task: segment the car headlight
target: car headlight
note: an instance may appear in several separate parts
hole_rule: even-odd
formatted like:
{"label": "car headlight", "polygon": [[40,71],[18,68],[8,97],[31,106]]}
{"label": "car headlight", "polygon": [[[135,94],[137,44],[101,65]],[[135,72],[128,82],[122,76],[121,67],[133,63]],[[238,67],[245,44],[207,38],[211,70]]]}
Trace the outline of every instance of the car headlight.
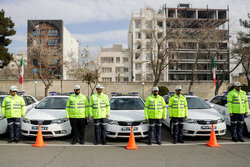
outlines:
{"label": "car headlight", "polygon": [[52,120],[51,124],[60,124],[65,122],[69,120],[67,118],[63,118],[61,119]]}
{"label": "car headlight", "polygon": [[118,125],[118,122],[114,120],[107,119],[107,123],[113,125]]}
{"label": "car headlight", "polygon": [[139,122],[141,122],[141,124],[147,124],[149,123],[145,120],[143,120]]}
{"label": "car headlight", "polygon": [[21,120],[25,123],[30,123],[30,119],[24,118]]}
{"label": "car headlight", "polygon": [[218,118],[218,123],[222,123],[226,120],[224,118],[220,118],[219,120]]}
{"label": "car headlight", "polygon": [[190,119],[186,118],[186,123],[191,123],[189,124],[196,123],[198,122],[194,119]]}

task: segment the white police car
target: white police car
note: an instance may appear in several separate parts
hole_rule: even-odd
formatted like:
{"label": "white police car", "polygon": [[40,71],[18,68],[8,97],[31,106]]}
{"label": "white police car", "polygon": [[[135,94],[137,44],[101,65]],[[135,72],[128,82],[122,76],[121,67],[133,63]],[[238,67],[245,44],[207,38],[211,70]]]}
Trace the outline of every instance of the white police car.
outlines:
{"label": "white police car", "polygon": [[[35,107],[36,104],[38,104],[38,102],[35,98],[30,95],[24,94],[24,92],[17,92],[17,94],[22,96],[25,102],[26,106],[26,114],[31,108]],[[4,119],[1,112],[0,113],[0,134],[2,134],[6,133],[7,127],[7,120],[5,117]],[[2,103],[3,99],[10,94],[6,93],[8,92],[4,92],[0,91],[0,106],[3,104]],[[0,112],[1,111],[1,107],[0,108]]]}
{"label": "white police car", "polygon": [[[183,133],[184,136],[209,136],[211,131],[211,124],[214,124],[215,134],[220,136],[225,135],[226,131],[226,126],[225,122],[224,117],[213,108],[207,104],[204,100],[197,96],[191,95],[185,95],[187,100],[188,108],[188,116],[184,124]],[[173,126],[170,118],[169,117],[169,112],[167,112],[167,118],[163,123],[171,129],[171,133],[173,133]],[[164,98],[167,104],[170,97],[165,95]]]}
{"label": "white police car", "polygon": [[[228,111],[227,104],[227,92],[224,93],[226,94],[220,95],[215,96],[207,101],[208,104],[213,104],[215,109],[225,117],[226,123],[229,127],[231,125],[230,118]],[[250,115],[248,115],[249,116],[244,119],[244,133],[248,132],[249,134],[250,132]],[[249,110],[250,108],[250,95],[247,95],[249,106]],[[249,114],[250,114],[250,112],[248,113]]]}
{"label": "white police car", "polygon": [[120,93],[113,93],[111,98],[110,99],[110,108],[111,106],[110,114],[109,118],[107,120],[106,129],[107,133],[107,137],[114,138],[127,138],[130,136],[130,132],[131,126],[133,126],[134,134],[135,137],[143,138],[148,136],[148,134],[149,126],[147,122],[145,122],[144,109],[144,103],[142,99],[138,96],[138,93],[133,93],[125,95],[123,95]]}
{"label": "white police car", "polygon": [[24,117],[22,120],[21,125],[21,131],[22,135],[27,136],[36,136],[37,134],[39,124],[41,124],[42,132],[43,136],[46,137],[57,137],[69,135],[71,132],[71,127],[69,121],[66,117],[66,112],[65,107],[69,96],[65,95],[52,95],[54,96],[49,96],[42,99],[38,105],[30,110]]}

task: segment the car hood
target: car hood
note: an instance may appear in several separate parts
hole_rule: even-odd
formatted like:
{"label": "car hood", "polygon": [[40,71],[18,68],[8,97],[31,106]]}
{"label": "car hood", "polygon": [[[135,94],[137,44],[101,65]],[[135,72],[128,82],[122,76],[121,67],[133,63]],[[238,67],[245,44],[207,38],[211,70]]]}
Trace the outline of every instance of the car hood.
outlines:
{"label": "car hood", "polygon": [[66,118],[66,111],[64,110],[47,109],[36,109],[34,108],[28,112],[25,116],[25,118],[32,120],[51,120],[63,118]]}
{"label": "car hood", "polygon": [[110,113],[110,115],[108,119],[112,120],[121,121],[129,121],[127,122],[134,121],[138,121],[145,120],[144,111],[145,110],[111,110]]}
{"label": "car hood", "polygon": [[210,109],[189,109],[188,112],[188,118],[192,119],[203,120],[218,120],[219,118],[223,118],[223,116],[214,109],[212,108]]}

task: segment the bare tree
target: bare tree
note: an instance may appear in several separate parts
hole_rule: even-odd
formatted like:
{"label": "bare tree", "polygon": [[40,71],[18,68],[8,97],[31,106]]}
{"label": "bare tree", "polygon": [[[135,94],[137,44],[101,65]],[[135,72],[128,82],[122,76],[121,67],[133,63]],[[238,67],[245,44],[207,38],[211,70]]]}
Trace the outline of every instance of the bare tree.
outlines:
{"label": "bare tree", "polygon": [[244,73],[248,83],[248,88],[250,91],[250,79],[249,75],[250,71],[250,13],[248,13],[248,20],[244,20],[240,19],[240,25],[246,30],[238,32],[237,37],[237,43],[234,44],[234,46],[233,53],[235,53],[238,57],[240,58],[237,58],[242,60],[242,64],[244,71]]}
{"label": "bare tree", "polygon": [[62,75],[63,62],[62,56],[63,58],[62,51],[62,41],[60,41],[60,36],[59,38],[58,32],[54,31],[56,32],[49,34],[49,29],[51,25],[49,23],[45,22],[44,23],[36,24],[33,25],[33,29],[30,29],[28,33],[28,55],[31,61],[29,62],[31,69],[33,69],[37,74],[37,76],[34,76],[42,81],[45,87],[45,90],[44,95],[47,97],[49,88],[51,87],[54,80],[54,79],[58,78],[58,75]]}

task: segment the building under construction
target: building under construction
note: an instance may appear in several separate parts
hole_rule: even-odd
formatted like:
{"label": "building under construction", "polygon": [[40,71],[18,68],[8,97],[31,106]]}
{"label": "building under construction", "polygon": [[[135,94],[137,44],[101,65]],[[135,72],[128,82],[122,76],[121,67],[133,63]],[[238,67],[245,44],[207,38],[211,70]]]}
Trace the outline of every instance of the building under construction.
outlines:
{"label": "building under construction", "polygon": [[[212,69],[212,59],[215,59],[216,78],[225,77],[225,80],[229,80],[229,76],[228,72],[229,68],[229,14],[229,8],[225,9],[193,8],[188,4],[180,4],[175,8],[170,8],[165,5],[161,9],[157,11],[149,7],[144,8],[138,13],[133,13],[131,19],[128,37],[128,45],[131,56],[131,81],[140,82],[149,81],[153,81],[154,77],[152,73],[152,64],[151,59],[156,57],[157,55],[168,56],[164,59],[166,67],[160,77],[160,81],[180,81],[191,80],[193,74],[196,80],[209,81],[213,80]],[[157,46],[157,41],[162,41],[163,46]]]}

